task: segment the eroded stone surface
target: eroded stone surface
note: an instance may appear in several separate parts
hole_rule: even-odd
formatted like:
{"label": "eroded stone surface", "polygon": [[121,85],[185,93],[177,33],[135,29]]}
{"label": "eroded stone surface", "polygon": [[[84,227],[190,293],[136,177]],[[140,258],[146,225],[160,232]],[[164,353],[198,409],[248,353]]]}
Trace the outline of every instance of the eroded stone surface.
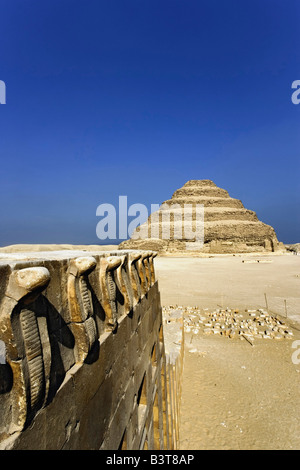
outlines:
{"label": "eroded stone surface", "polygon": [[157,448],[174,449],[178,442],[178,409],[168,405],[171,401],[170,392],[177,386],[175,364],[168,362],[165,355],[160,298],[153,265],[154,252],[89,252],[62,252],[1,255],[0,312],[0,449],[150,449]]}
{"label": "eroded stone surface", "polygon": [[294,335],[291,327],[282,320],[273,315],[269,315],[265,309],[247,309],[243,311],[229,308],[224,309],[218,308],[212,311],[206,308],[169,306],[162,309],[165,315],[174,311],[181,311],[184,317],[184,328],[186,333],[190,333],[194,335],[219,335],[230,339],[237,338],[244,340],[246,339],[251,344],[257,339],[271,339],[275,340],[292,339]]}
{"label": "eroded stone surface", "polygon": [[[230,197],[227,191],[218,187],[210,180],[190,180],[183,187],[175,191],[171,199],[164,202],[157,213],[151,214],[147,222],[136,229],[131,239],[121,243],[119,248],[142,249],[153,249],[159,252],[196,251],[211,253],[262,252],[276,251],[280,249],[284,250],[283,244],[279,243],[274,228],[258,220],[255,212],[245,208],[240,200]],[[204,244],[191,240],[187,235],[195,232],[196,204],[204,206]]]}

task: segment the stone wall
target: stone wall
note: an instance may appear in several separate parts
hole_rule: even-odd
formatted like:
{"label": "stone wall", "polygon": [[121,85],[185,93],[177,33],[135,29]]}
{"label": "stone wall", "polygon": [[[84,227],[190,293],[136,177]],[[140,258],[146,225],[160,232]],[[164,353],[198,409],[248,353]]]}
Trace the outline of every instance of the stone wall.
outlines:
{"label": "stone wall", "polygon": [[0,256],[0,449],[133,449],[176,449],[178,440],[179,389],[183,349],[171,357],[165,353],[164,330],[169,328],[169,322],[163,323],[158,284],[155,278],[153,252],[118,251],[114,252],[62,252],[4,254]]}
{"label": "stone wall", "polygon": [[183,311],[178,309],[177,310],[167,311],[163,312],[164,340],[168,379],[169,388],[168,392],[169,418],[169,429],[174,430],[170,437],[175,449],[177,446],[179,441],[180,425],[180,407],[182,384],[182,380],[184,353],[184,330]]}

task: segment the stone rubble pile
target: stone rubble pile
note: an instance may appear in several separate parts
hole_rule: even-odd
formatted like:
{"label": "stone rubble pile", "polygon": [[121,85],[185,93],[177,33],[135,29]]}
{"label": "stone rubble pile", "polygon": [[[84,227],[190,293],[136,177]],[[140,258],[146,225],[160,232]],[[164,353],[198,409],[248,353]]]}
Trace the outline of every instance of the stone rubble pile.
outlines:
{"label": "stone rubble pile", "polygon": [[247,309],[241,313],[238,309],[216,309],[212,311],[208,309],[195,307],[170,306],[162,308],[165,315],[173,310],[183,310],[184,320],[184,331],[187,333],[196,334],[200,333],[208,335],[213,334],[224,336],[230,338],[237,338],[246,339],[250,342],[256,338],[281,340],[286,338],[291,340],[293,333],[290,328],[281,320],[271,315],[264,309],[251,310]]}

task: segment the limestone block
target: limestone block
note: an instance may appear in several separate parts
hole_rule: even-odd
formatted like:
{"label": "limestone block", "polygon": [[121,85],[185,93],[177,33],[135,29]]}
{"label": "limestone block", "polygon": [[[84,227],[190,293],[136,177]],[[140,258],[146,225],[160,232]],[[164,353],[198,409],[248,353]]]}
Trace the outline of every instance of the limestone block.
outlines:
{"label": "limestone block", "polygon": [[116,407],[114,415],[110,422],[110,426],[107,427],[107,431],[105,436],[100,447],[100,450],[117,450],[125,429],[129,421],[130,417],[134,404],[134,394],[133,379],[131,378],[127,385],[123,395]]}

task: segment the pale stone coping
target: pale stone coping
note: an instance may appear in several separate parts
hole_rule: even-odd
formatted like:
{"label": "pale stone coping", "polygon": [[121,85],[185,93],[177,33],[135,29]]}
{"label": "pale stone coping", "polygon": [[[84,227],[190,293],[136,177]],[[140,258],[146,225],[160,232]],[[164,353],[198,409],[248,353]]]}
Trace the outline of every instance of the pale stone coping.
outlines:
{"label": "pale stone coping", "polygon": [[105,251],[100,251],[70,250],[49,251],[39,252],[28,252],[6,253],[0,253],[0,266],[8,264],[9,262],[30,261],[38,260],[39,261],[64,260],[72,259],[77,257],[88,256],[104,256],[106,257],[111,255],[120,256],[122,254],[136,252],[144,252],[149,250],[134,249],[134,250],[127,249],[117,250]]}
{"label": "pale stone coping", "polygon": [[[221,206],[204,206],[204,211],[207,212],[212,212],[219,213],[223,212],[236,213],[246,213],[244,212],[250,213],[248,212],[254,213],[254,211],[247,209],[239,207]],[[176,212],[181,213],[184,208],[184,212],[189,213],[190,213],[194,212],[195,208],[196,207],[189,207],[194,205],[192,204],[194,203],[186,202],[186,207],[180,205],[180,207],[177,207],[179,204],[176,203],[168,204],[169,208],[160,207],[158,211],[155,212],[158,213],[156,212],[165,213],[171,213]]]}
{"label": "pale stone coping", "polygon": [[15,244],[6,245],[0,247],[0,251],[7,253],[17,252],[38,251],[50,251],[71,250],[75,251],[82,250],[89,250],[93,251],[97,250],[103,251],[112,250],[117,245],[116,243],[106,244],[75,244],[53,243],[17,243]]}
{"label": "pale stone coping", "polygon": [[194,194],[190,195],[178,194],[179,195],[172,196],[172,198],[164,202],[168,202],[172,201],[173,202],[180,199],[180,200],[185,199],[185,202],[189,200],[196,200],[200,199],[209,200],[216,200],[221,201],[219,200],[227,201],[229,200],[240,201],[239,199],[228,196],[227,197],[214,195],[210,195],[200,194],[201,195]]}
{"label": "pale stone coping", "polygon": [[[260,221],[249,220],[239,219],[222,219],[214,221],[212,220],[205,221],[204,224],[206,226],[215,226],[219,225],[234,226],[241,225],[258,227],[263,225],[265,226],[267,225]],[[148,225],[162,225],[165,223],[162,221],[150,221],[149,220]],[[184,225],[182,220],[176,220],[171,222],[173,223],[171,224],[178,225]],[[195,221],[185,221],[184,223],[186,224],[189,222],[191,223]],[[142,225],[147,225],[147,222],[144,224]]]}

